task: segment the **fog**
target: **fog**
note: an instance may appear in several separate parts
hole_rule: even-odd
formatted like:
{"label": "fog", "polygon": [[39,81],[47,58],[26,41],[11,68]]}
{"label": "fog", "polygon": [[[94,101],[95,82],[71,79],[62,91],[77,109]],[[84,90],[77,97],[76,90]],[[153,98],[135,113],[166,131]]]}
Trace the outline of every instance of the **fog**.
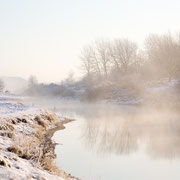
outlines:
{"label": "fog", "polygon": [[[50,107],[59,115],[76,120],[66,125],[66,129],[62,131],[58,131],[53,138],[60,145],[56,147],[57,160],[57,164],[65,170],[72,173],[77,176],[86,179],[92,177],[94,179],[100,176],[104,179],[109,179],[110,177],[114,179],[122,178],[135,179],[141,179],[145,178],[150,179],[153,177],[159,177],[166,179],[173,176],[175,180],[179,178],[179,173],[173,173],[173,168],[177,168],[180,159],[180,136],[179,132],[180,128],[180,121],[179,106],[167,106],[145,105],[141,106],[123,105],[115,105],[104,103],[87,103],[56,100],[56,101],[39,99],[35,106]],[[147,173],[149,165],[151,167],[151,171]],[[129,176],[130,172],[137,175]],[[138,158],[142,162],[138,164]],[[138,173],[141,168],[142,172]],[[120,167],[122,171],[118,171]],[[137,164],[135,168],[134,164]],[[91,176],[89,175],[91,171]]]}
{"label": "fog", "polygon": [[35,97],[48,97],[64,99],[69,99],[89,102],[112,101],[121,104],[155,104],[153,103],[162,104],[174,104],[178,103],[179,90],[180,64],[179,60],[180,54],[180,38],[179,33],[167,33],[163,34],[149,34],[144,40],[144,48],[139,47],[136,42],[126,38],[118,37],[115,39],[101,39],[95,40],[91,43],[83,47],[79,57],[81,77],[78,79],[75,78],[76,75],[72,72],[67,74],[67,76],[61,82],[53,83],[40,83],[35,75],[31,75],[27,81],[20,78],[6,78],[8,77],[1,78],[5,84],[0,86],[3,87],[1,91],[8,91],[11,93],[17,93],[23,95]]}
{"label": "fog", "polygon": [[[179,9],[180,1],[176,0],[167,1],[145,0],[128,1],[112,0],[94,0],[88,1],[78,0],[74,1],[46,0],[19,1],[0,1],[0,8],[0,65],[0,95],[1,105],[0,113],[5,114],[12,119],[8,112],[12,112],[17,123],[13,120],[12,129],[22,123],[29,128],[29,122],[18,117],[18,113],[25,117],[31,112],[28,116],[37,116],[30,121],[44,127],[41,133],[48,133],[45,124],[39,121],[44,118],[42,114],[35,115],[36,108],[52,111],[61,117],[76,120],[66,124],[64,130],[55,132],[53,138],[56,155],[56,164],[64,171],[82,179],[129,180],[159,179],[166,180],[173,179],[180,180],[178,172],[180,159],[180,29],[177,21],[180,17]],[[5,154],[8,149],[4,149]]]}
{"label": "fog", "polygon": [[109,111],[109,108],[105,110],[100,112],[99,117],[96,113],[96,117],[86,116],[88,120],[86,125],[83,131],[84,132],[82,136],[87,147],[88,148],[94,148],[95,146],[97,152],[101,154],[109,154],[116,153],[117,155],[130,154],[140,149],[144,144],[146,153],[152,158],[156,159],[172,159],[180,157],[179,131],[180,126],[179,122],[180,116],[179,112],[173,110],[165,109],[158,109],[148,107],[139,109],[135,108],[117,109],[114,108]]}
{"label": "fog", "polygon": [[180,157],[180,136],[179,132],[180,128],[180,121],[179,105],[168,107],[170,106],[142,105],[144,106],[120,105],[115,105],[104,103],[85,103],[76,101],[68,100],[33,98],[24,100],[24,103],[38,107],[50,109],[62,116],[81,122],[81,118],[85,122],[80,125],[81,139],[84,147],[90,150],[95,150],[99,155],[107,156],[111,154],[122,155],[129,155],[139,150],[143,147],[150,158],[155,159],[174,159]]}

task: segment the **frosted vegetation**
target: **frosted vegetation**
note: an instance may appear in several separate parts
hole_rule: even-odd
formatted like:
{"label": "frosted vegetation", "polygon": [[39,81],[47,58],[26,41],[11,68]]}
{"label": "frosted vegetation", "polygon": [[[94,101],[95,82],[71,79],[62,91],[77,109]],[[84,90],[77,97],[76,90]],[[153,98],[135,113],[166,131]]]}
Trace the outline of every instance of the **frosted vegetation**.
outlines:
{"label": "frosted vegetation", "polygon": [[[121,38],[113,40],[108,40],[102,39],[83,47],[80,55],[82,76],[79,80],[75,80],[73,73],[70,73],[67,78],[60,83],[56,84],[45,84],[39,83],[35,76],[31,76],[27,82],[22,80],[20,84],[15,83],[14,86],[21,86],[21,90],[17,89],[20,95],[39,97],[48,97],[54,100],[54,98],[59,99],[72,100],[90,102],[111,102],[121,104],[152,105],[164,106],[178,106],[180,101],[179,95],[180,89],[180,35],[163,34],[165,35],[150,35],[145,41],[144,48],[138,47],[137,43],[130,40]],[[1,118],[0,125],[0,133],[1,137],[0,142],[0,160],[1,176],[4,177],[8,174],[12,180],[20,176],[22,180],[30,178],[41,179],[45,177],[48,179],[61,179],[58,175],[64,177],[58,169],[53,163],[54,158],[54,153],[49,154],[45,153],[46,147],[41,146],[45,138],[44,137],[48,130],[54,127],[57,122],[61,119],[53,113],[27,106],[17,102],[21,97],[10,95],[9,86],[6,82],[5,78],[0,78],[0,114]],[[51,141],[49,141],[49,146],[52,146]],[[96,126],[93,126],[93,130],[96,130]],[[141,126],[137,125],[138,129]],[[91,140],[96,141],[96,138]]]}
{"label": "frosted vegetation", "polygon": [[22,98],[16,96],[4,95],[1,94],[0,97],[0,179],[44,179],[48,180],[50,179],[54,180],[73,179],[57,168],[54,162],[55,157],[54,150],[55,145],[48,136],[48,132],[64,119],[47,110],[44,110],[32,107],[26,106],[21,103]]}
{"label": "frosted vegetation", "polygon": [[[123,104],[127,104],[154,103],[158,99],[160,103],[163,101],[168,101],[173,98],[177,98],[179,91],[180,59],[180,35],[173,35],[169,34],[160,35],[152,34],[148,36],[145,40],[143,48],[138,47],[137,43],[130,40],[121,38],[113,40],[98,40],[93,43],[83,47],[80,55],[81,65],[80,69],[81,69],[83,76],[78,80],[74,79],[73,73],[70,73],[67,78],[60,83],[56,84],[39,84],[35,76],[31,76],[29,79],[28,86],[24,92],[24,94],[32,96],[44,96],[57,97],[67,99],[75,99],[81,101],[111,101]],[[156,88],[162,91],[160,94],[152,89]],[[164,99],[161,97],[167,97]]]}
{"label": "frosted vegetation", "polygon": [[[28,81],[23,81],[23,79],[8,79],[3,76],[0,80],[0,92],[4,91],[7,93],[12,92],[32,96],[46,96],[67,99],[75,99],[79,101],[85,101],[89,102],[100,101],[111,101],[122,104],[131,104],[154,103],[158,97],[159,102],[173,100],[177,98],[179,91],[180,61],[179,62],[180,52],[180,34],[173,35],[169,33],[163,35],[151,34],[145,39],[143,47],[138,47],[138,44],[128,39],[119,38],[112,40],[104,40],[106,39],[97,40],[91,44],[83,47],[79,57],[81,62],[80,70],[82,71],[82,77],[78,80],[74,78],[74,74],[70,73],[61,83],[54,84],[56,83],[47,84],[39,83],[35,76],[31,76]],[[158,91],[151,91],[154,87],[162,91],[160,94]],[[163,101],[162,97],[166,97]],[[13,86],[16,90],[13,91]],[[169,88],[163,88],[165,87],[171,87]]]}

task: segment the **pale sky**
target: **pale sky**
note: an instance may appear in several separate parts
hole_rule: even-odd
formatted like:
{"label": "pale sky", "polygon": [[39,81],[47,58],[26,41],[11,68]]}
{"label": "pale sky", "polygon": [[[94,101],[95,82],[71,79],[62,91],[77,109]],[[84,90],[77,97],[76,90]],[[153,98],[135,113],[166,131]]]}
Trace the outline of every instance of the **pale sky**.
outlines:
{"label": "pale sky", "polygon": [[141,44],[146,36],[150,33],[165,33],[169,31],[175,33],[180,31],[180,0],[0,0],[0,76],[18,76],[27,79],[31,74],[36,76],[39,82],[58,82],[65,78],[69,72],[74,71],[77,77],[80,75],[79,69],[80,63],[79,56],[83,46],[90,43],[96,39],[103,38],[111,39],[124,37],[136,41]]}

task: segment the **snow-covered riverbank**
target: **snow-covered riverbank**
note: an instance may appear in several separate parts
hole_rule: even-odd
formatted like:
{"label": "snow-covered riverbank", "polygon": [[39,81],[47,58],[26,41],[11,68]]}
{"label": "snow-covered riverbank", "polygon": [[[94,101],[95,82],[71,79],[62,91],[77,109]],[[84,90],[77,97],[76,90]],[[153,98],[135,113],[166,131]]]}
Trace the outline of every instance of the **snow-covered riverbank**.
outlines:
{"label": "snow-covered riverbank", "polygon": [[58,169],[54,163],[55,156],[54,152],[54,148],[55,144],[51,140],[52,133],[54,128],[56,129],[58,126],[63,128],[63,122],[67,121],[63,118],[62,118],[47,110],[24,106],[16,96],[9,96],[1,95],[0,98],[0,179],[11,179],[16,180],[23,179],[45,179],[50,180],[76,179],[62,171]]}

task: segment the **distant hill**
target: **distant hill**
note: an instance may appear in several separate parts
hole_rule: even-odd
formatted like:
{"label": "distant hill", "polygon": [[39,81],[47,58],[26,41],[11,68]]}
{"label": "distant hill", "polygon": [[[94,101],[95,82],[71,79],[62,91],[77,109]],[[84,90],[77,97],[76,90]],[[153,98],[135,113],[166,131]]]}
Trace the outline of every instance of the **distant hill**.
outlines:
{"label": "distant hill", "polygon": [[20,77],[10,77],[2,76],[4,77],[0,77],[0,79],[2,79],[5,85],[5,90],[7,90],[11,92],[12,93],[19,94],[23,92],[27,87],[28,86],[28,82],[24,79]]}

